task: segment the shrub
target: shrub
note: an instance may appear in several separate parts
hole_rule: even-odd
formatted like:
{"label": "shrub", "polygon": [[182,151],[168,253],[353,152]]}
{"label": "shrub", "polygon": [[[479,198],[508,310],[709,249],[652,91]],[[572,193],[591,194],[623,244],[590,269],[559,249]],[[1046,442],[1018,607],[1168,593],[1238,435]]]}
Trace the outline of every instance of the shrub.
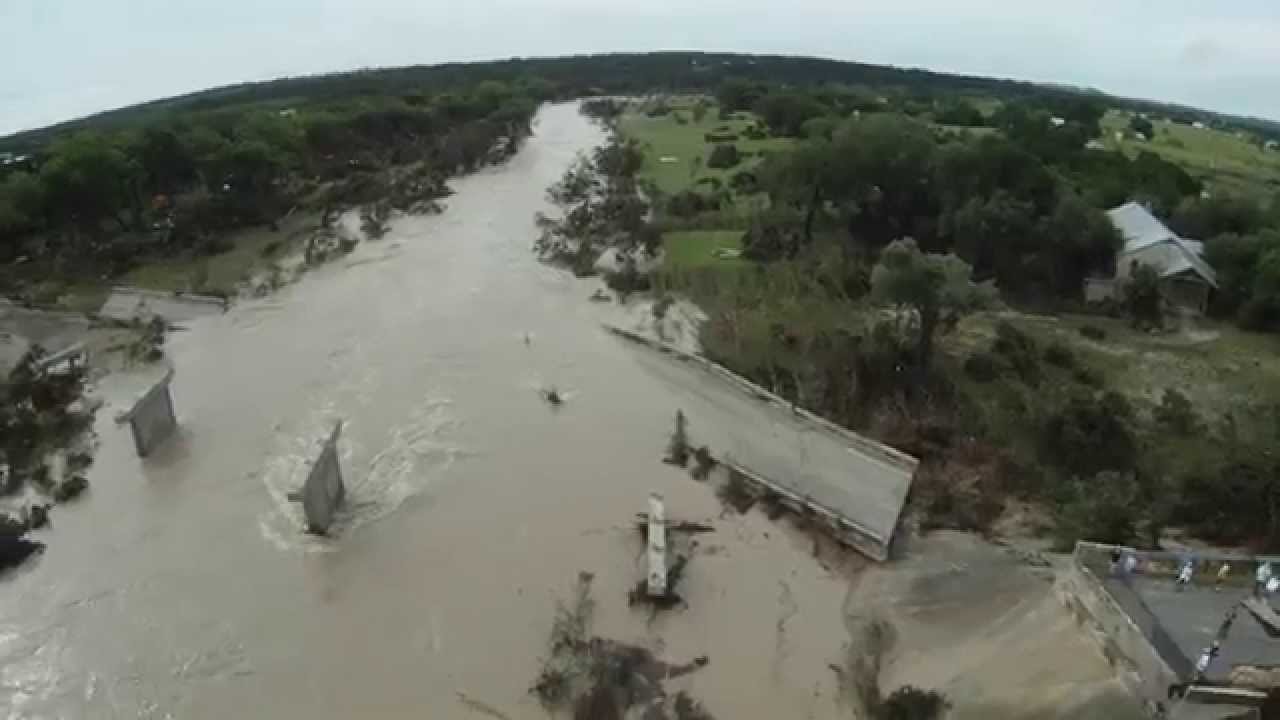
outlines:
{"label": "shrub", "polygon": [[744,170],[733,174],[730,178],[729,183],[729,187],[735,192],[742,194],[751,194],[758,190],[759,185],[757,176],[753,172]]}
{"label": "shrub", "polygon": [[736,166],[741,160],[736,144],[717,144],[713,148],[706,162],[707,167],[715,169],[727,169]]}
{"label": "shrub", "polygon": [[667,453],[664,458],[664,462],[682,467],[687,466],[691,451],[688,439],[686,419],[682,411],[677,411],[675,418],[675,427],[668,443]]}
{"label": "shrub", "polygon": [[1084,385],[1095,388],[1101,388],[1103,381],[1102,375],[1097,371],[1091,368],[1082,365],[1074,368],[1072,375],[1075,380]]}
{"label": "shrub", "polygon": [[719,177],[711,176],[699,178],[695,184],[695,185],[700,186],[704,185],[710,188],[713,193],[722,189],[723,187],[723,182]]}
{"label": "shrub", "polygon": [[1020,378],[1031,385],[1038,385],[1041,375],[1038,353],[1034,340],[1024,332],[1007,322],[1002,321],[996,326],[997,338],[993,345],[993,350],[1006,358]]}
{"label": "shrub", "polygon": [[667,209],[670,214],[677,217],[691,217],[702,213],[719,209],[719,202],[714,196],[706,195],[690,190],[686,190],[670,196],[667,201]]}
{"label": "shrub", "polygon": [[1069,487],[1067,500],[1060,507],[1058,515],[1057,548],[1064,549],[1073,547],[1077,540],[1089,540],[1102,543],[1128,545],[1137,538],[1137,514],[1134,509],[1141,505],[1140,488],[1132,473],[1102,472],[1087,481],[1077,480]]}
{"label": "shrub", "polygon": [[1182,393],[1174,389],[1166,389],[1162,397],[1161,404],[1155,408],[1153,413],[1155,421],[1164,428],[1173,432],[1184,435],[1189,435],[1195,432],[1200,425],[1199,419],[1189,399]]}
{"label": "shrub", "polygon": [[965,361],[964,368],[967,375],[976,381],[983,383],[989,383],[998,378],[1001,370],[999,361],[991,353],[979,352],[971,356]]}
{"label": "shrub", "polygon": [[1076,476],[1092,476],[1105,470],[1126,471],[1134,468],[1137,457],[1137,445],[1130,427],[1133,417],[1132,410],[1125,399],[1116,392],[1108,392],[1099,397],[1082,393],[1074,395],[1060,408],[1049,414],[1041,429],[1040,456],[1050,464]]}
{"label": "shrub", "polygon": [[1085,338],[1096,341],[1102,341],[1106,339],[1107,335],[1106,331],[1096,326],[1090,325],[1086,325],[1079,328],[1079,333]]}
{"label": "shrub", "polygon": [[618,272],[608,272],[604,274],[604,280],[607,286],[618,294],[620,301],[625,302],[630,295],[634,293],[648,291],[651,287],[651,280],[649,276],[638,271],[634,259],[628,257]]}
{"label": "shrub", "polygon": [[1046,349],[1044,355],[1045,361],[1050,364],[1061,368],[1068,369],[1075,367],[1076,362],[1075,357],[1071,350],[1063,344],[1055,342],[1049,345]]}
{"label": "shrub", "polygon": [[1124,306],[1135,327],[1141,329],[1160,329],[1163,325],[1163,302],[1159,287],[1160,278],[1156,270],[1148,265],[1139,265],[1131,271],[1130,278],[1124,289]]}
{"label": "shrub", "polygon": [[877,715],[878,720],[938,720],[943,717],[950,706],[944,695],[934,690],[924,690],[908,685],[897,689],[884,700]]}

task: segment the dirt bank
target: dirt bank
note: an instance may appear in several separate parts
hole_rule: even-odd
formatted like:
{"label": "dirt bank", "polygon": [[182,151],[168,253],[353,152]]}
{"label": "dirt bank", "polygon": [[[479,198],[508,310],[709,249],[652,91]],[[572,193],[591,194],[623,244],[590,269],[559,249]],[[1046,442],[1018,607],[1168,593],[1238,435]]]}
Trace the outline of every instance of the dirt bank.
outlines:
{"label": "dirt bank", "polygon": [[1034,568],[1010,551],[967,534],[942,532],[905,542],[903,556],[891,565],[868,567],[852,585],[844,606],[846,623],[852,638],[862,637],[865,625],[878,619],[892,625],[894,640],[885,658],[879,684],[885,692],[904,685],[940,690],[952,701],[952,720],[1035,718],[1081,719],[1103,717],[1113,720],[1144,718],[1141,707],[1116,679],[1096,644],[1081,631],[1053,593],[1054,568]]}

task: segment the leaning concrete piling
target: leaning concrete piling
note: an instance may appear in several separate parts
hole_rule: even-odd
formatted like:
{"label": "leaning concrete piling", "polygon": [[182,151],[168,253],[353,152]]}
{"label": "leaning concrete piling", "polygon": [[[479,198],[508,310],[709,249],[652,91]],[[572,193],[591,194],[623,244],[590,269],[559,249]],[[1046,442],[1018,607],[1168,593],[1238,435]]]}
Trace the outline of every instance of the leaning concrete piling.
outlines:
{"label": "leaning concrete piling", "polygon": [[175,430],[177,422],[169,386],[176,372],[171,368],[160,381],[143,394],[130,410],[120,417],[119,421],[129,423],[138,457],[146,457]]}
{"label": "leaning concrete piling", "polygon": [[301,493],[304,512],[309,532],[320,535],[326,534],[331,526],[337,510],[341,505],[345,497],[345,490],[337,448],[337,444],[343,425],[342,421],[338,421],[322,448],[308,475]]}

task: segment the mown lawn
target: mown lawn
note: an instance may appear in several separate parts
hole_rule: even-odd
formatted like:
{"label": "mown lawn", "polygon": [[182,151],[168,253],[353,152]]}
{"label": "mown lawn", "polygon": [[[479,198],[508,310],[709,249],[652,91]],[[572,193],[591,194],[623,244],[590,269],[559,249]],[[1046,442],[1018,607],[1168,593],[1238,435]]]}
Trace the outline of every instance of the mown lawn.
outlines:
{"label": "mown lawn", "polygon": [[717,251],[728,251],[735,254],[741,251],[742,232],[734,230],[713,230],[709,231],[677,231],[664,233],[664,246],[666,253],[666,265],[671,269],[685,270],[717,265],[725,266],[740,264],[744,261],[736,257],[717,257]]}
{"label": "mown lawn", "polygon": [[[1156,136],[1148,143],[1129,138],[1131,113],[1110,109],[1103,120],[1103,142],[1110,148],[1120,150],[1133,157],[1143,150],[1152,150],[1168,160],[1182,165],[1194,175],[1208,181],[1211,189],[1253,194],[1269,194],[1280,188],[1280,152],[1266,151],[1248,137],[1210,128],[1201,129],[1164,120],[1152,120]],[[1116,141],[1115,132],[1126,133],[1123,141]]]}
{"label": "mown lawn", "polygon": [[[722,121],[718,119],[718,108],[712,105],[700,122],[695,121],[693,107],[698,101],[694,98],[672,98],[669,102],[672,112],[663,116],[649,117],[640,109],[633,109],[622,117],[619,127],[624,136],[635,139],[643,145],[645,158],[640,177],[653,181],[661,191],[669,195],[691,188],[701,179],[715,177],[727,185],[732,174],[754,167],[762,160],[761,154],[785,149],[795,142],[789,138],[748,139],[741,133],[756,121],[751,113],[736,113],[729,119]],[[734,143],[740,152],[752,154],[735,167],[727,169],[712,169],[704,166],[713,146],[704,137],[707,133],[728,131],[740,136]]]}

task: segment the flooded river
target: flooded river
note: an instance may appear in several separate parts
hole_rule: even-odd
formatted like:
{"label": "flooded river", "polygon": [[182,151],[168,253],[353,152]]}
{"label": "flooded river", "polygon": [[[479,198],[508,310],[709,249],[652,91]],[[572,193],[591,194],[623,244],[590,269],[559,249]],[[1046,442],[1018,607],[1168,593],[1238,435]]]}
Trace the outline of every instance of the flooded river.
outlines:
{"label": "flooded river", "polygon": [[[0,583],[0,698],[11,717],[340,718],[481,718],[475,700],[511,718],[546,717],[529,690],[544,656],[555,600],[567,596],[579,570],[595,572],[596,634],[642,645],[677,663],[707,654],[709,666],[678,681],[720,718],[832,717],[842,715],[829,662],[838,662],[847,639],[841,620],[849,579],[836,558],[814,559],[810,541],[760,515],[723,516],[710,488],[659,462],[681,394],[640,369],[633,349],[598,328],[622,311],[585,300],[596,285],[534,261],[534,213],[547,210],[544,191],[579,153],[601,142],[604,135],[568,105],[544,108],[528,146],[509,163],[457,181],[444,215],[399,219],[388,236],[267,299],[242,303],[224,315],[196,320],[169,338],[181,434],[145,462],[135,458],[127,431],[111,422],[147,378],[114,374],[100,383],[99,451],[88,499],[57,511],[45,556]],[[642,544],[630,524],[652,490],[665,494],[671,518],[712,521],[681,590],[690,608],[654,617],[627,607],[626,592],[642,575]],[[306,536],[298,508],[287,500],[331,422],[345,419],[342,449],[351,505],[331,540]],[[568,400],[558,409],[544,404],[539,391],[554,385]]]}

